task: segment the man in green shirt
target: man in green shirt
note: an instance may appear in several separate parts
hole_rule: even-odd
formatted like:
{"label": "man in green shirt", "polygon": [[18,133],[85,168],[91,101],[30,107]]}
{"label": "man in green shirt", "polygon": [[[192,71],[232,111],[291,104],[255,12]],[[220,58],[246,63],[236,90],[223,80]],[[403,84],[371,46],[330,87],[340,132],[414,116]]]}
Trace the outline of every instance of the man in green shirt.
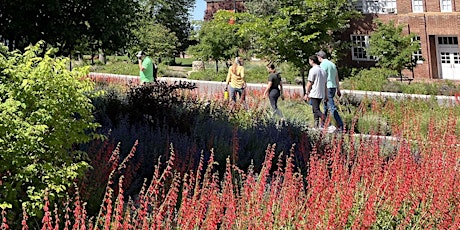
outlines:
{"label": "man in green shirt", "polygon": [[141,84],[150,83],[155,81],[154,74],[154,66],[152,61],[150,57],[145,54],[144,51],[139,51],[137,55],[138,59],[138,63],[140,71],[139,70]]}
{"label": "man in green shirt", "polygon": [[325,116],[328,116],[329,111],[333,116],[336,121],[338,130],[343,132],[344,125],[342,120],[337,110],[334,100],[335,94],[339,97],[341,96],[339,78],[337,69],[335,64],[327,59],[327,54],[322,50],[316,53],[316,54],[320,63],[320,67],[326,72],[327,76],[327,95],[328,99],[324,106]]}

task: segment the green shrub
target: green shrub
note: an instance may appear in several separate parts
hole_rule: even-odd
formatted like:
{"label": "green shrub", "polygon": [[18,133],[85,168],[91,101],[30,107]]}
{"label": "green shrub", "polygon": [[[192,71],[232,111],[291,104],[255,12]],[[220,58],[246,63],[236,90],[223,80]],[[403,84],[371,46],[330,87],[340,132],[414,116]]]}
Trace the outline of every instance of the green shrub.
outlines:
{"label": "green shrub", "polygon": [[452,81],[447,80],[443,82],[437,87],[438,91],[437,94],[440,95],[453,95],[458,92],[458,91],[460,88],[453,83]]}
{"label": "green shrub", "polygon": [[29,215],[38,215],[42,213],[45,193],[53,200],[66,196],[66,191],[88,166],[86,154],[78,149],[78,145],[94,139],[94,132],[99,125],[94,122],[92,101],[93,96],[94,84],[90,79],[85,79],[88,73],[88,68],[75,68],[70,72],[67,67],[70,60],[63,58],[56,58],[54,49],[44,49],[44,42],[40,42],[36,45],[28,47],[25,53],[21,54],[17,51],[9,52],[5,46],[0,46],[0,170],[0,207],[7,205],[12,206],[17,212],[11,215],[21,215],[21,206],[28,210]]}
{"label": "green shrub", "polygon": [[388,84],[384,84],[382,90],[382,91],[386,92],[401,93],[403,92],[403,87],[400,82],[392,81],[390,81],[386,83]]}
{"label": "green shrub", "polygon": [[360,133],[367,134],[391,135],[391,127],[387,120],[385,118],[378,115],[370,114],[366,114],[364,115],[358,119],[357,127],[358,127]]}
{"label": "green shrub", "polygon": [[374,91],[383,91],[384,85],[388,83],[387,77],[395,74],[395,71],[385,69],[377,68],[372,68],[368,70],[362,70],[354,76],[344,80],[343,87],[347,89],[357,90]]}

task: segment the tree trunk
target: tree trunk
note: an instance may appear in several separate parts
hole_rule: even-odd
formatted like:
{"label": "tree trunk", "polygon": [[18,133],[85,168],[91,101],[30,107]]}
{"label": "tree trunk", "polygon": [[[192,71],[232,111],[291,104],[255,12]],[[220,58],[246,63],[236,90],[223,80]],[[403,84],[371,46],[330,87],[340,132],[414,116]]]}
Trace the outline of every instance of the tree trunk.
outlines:
{"label": "tree trunk", "polygon": [[218,72],[218,60],[215,61],[216,65],[216,72]]}
{"label": "tree trunk", "polygon": [[303,68],[300,70],[300,74],[302,79],[302,83],[303,95],[307,94],[306,93],[306,90],[305,85],[306,87],[305,75],[305,71]]}
{"label": "tree trunk", "polygon": [[69,71],[72,71],[72,56],[70,52],[69,55]]}

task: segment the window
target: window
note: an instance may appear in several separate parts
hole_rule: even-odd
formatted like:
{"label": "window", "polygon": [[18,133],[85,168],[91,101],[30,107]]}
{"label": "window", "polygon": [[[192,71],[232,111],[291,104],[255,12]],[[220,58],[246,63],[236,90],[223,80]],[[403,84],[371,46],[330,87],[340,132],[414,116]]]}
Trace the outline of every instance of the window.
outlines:
{"label": "window", "polygon": [[[417,61],[417,64],[422,64],[423,62],[422,49],[420,46],[419,50],[413,53],[412,58]],[[413,41],[418,41],[420,45],[421,44],[420,41],[420,36],[415,36],[417,37],[414,37]]]}
{"label": "window", "polygon": [[424,12],[423,5],[423,1],[421,0],[412,0],[412,11],[415,13],[419,13]]}
{"label": "window", "polygon": [[366,35],[351,35],[352,47],[352,60],[361,61],[373,61],[376,59],[372,56],[368,56],[365,50],[365,49],[369,47],[369,40],[370,36]]}
{"label": "window", "polygon": [[395,13],[397,8],[396,0],[358,0],[353,2],[356,10],[357,10],[365,14],[370,13],[386,14]]}
{"label": "window", "polygon": [[452,12],[452,4],[451,0],[440,0],[441,12]]}
{"label": "window", "polygon": [[458,38],[456,37],[438,37],[438,44],[441,45],[453,45],[457,46],[458,44]]}

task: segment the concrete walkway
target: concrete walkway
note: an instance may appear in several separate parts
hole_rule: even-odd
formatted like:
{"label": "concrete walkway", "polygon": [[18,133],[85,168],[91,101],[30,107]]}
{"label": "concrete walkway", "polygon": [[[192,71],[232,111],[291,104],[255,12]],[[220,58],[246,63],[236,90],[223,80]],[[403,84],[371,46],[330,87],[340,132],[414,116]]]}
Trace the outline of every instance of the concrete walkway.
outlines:
{"label": "concrete walkway", "polygon": [[[348,95],[354,96],[358,98],[371,97],[369,96],[388,97],[399,99],[418,98],[420,99],[429,100],[433,98],[437,100],[440,105],[447,106],[457,105],[460,102],[457,102],[454,96],[443,96],[439,95],[437,96],[414,94],[408,94],[384,92],[366,91],[354,90],[350,90],[342,89],[341,92]],[[191,80],[184,78],[178,78],[162,77],[158,80],[170,82],[174,82],[185,81],[195,83],[199,90],[206,92],[211,95],[215,95],[217,93],[223,93],[225,86],[225,82],[207,81],[195,80]],[[97,73],[91,72],[88,76],[96,78],[108,79],[125,82],[138,82],[139,78],[138,76]],[[302,86],[296,85],[283,85],[285,92],[291,95],[296,94],[303,95],[303,91]],[[248,90],[264,90],[267,84],[249,83],[247,85]]]}

